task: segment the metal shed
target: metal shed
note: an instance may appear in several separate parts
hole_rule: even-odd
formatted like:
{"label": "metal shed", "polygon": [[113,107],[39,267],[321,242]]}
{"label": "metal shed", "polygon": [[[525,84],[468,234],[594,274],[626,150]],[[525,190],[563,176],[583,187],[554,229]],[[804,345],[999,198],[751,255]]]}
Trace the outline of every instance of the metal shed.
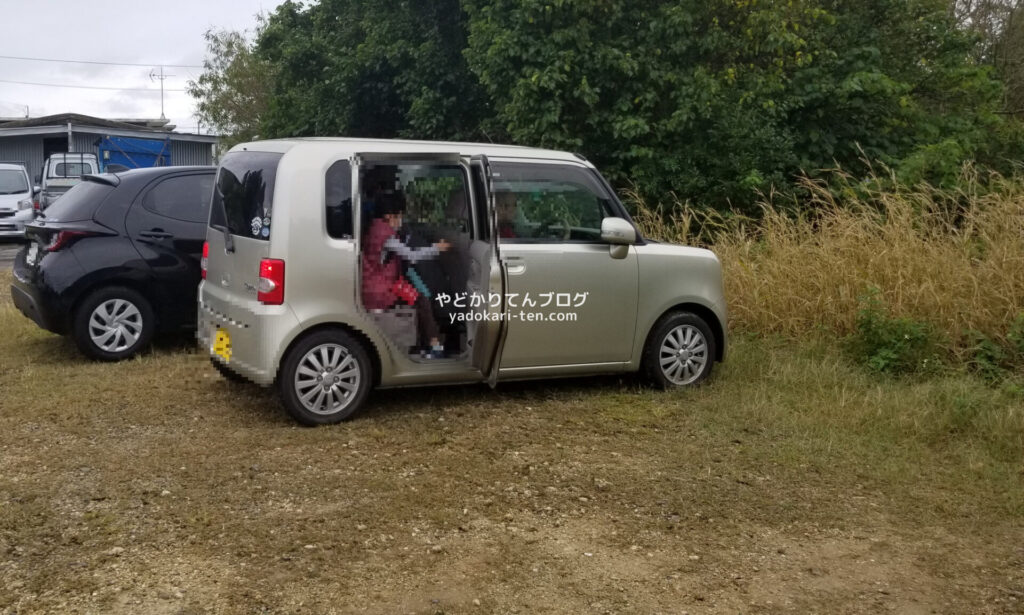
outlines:
{"label": "metal shed", "polygon": [[[217,136],[173,132],[174,127],[165,120],[111,120],[71,113],[36,118],[13,120],[0,120],[0,160],[25,162],[32,177],[39,175],[45,158],[55,153],[76,152],[97,154],[102,166],[106,162],[124,163],[125,158],[137,162],[125,166],[182,165],[211,165],[215,163]],[[132,150],[137,154],[151,150],[156,155],[132,157]]]}

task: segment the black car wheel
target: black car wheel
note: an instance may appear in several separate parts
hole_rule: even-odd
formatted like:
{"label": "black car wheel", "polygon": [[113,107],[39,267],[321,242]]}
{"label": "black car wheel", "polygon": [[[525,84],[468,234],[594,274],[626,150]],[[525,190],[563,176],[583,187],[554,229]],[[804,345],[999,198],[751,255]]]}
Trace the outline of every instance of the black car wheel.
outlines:
{"label": "black car wheel", "polygon": [[80,351],[94,359],[105,361],[116,361],[130,358],[149,345],[155,329],[155,317],[150,303],[139,293],[129,288],[116,286],[99,289],[84,299],[78,307],[73,318],[72,334]]}
{"label": "black car wheel", "polygon": [[671,388],[695,385],[706,379],[711,374],[716,354],[716,341],[707,323],[697,315],[689,312],[674,312],[665,316],[655,325],[645,345],[643,357],[643,369],[648,379],[659,388]]}
{"label": "black car wheel", "polygon": [[339,330],[326,330],[311,334],[293,347],[283,362],[278,378],[280,393],[287,410],[299,422],[308,426],[331,424],[345,420],[354,414],[364,403],[373,382],[372,365],[362,344],[346,332]]}

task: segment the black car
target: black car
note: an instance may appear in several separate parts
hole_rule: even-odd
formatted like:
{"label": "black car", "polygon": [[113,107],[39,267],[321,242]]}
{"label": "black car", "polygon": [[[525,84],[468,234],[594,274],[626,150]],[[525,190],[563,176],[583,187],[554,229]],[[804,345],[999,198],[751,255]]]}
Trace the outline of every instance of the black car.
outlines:
{"label": "black car", "polygon": [[60,334],[70,334],[83,353],[99,360],[121,360],[147,347],[156,332],[196,328],[196,301],[215,167],[159,167],[87,176],[25,227],[29,243],[16,256],[11,294],[18,309],[44,329]]}

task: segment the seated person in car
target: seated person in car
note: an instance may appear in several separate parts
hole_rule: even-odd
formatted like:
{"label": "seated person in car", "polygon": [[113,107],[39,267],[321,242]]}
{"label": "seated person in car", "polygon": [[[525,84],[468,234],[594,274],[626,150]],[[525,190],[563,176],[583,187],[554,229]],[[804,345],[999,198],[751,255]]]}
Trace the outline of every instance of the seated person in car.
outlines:
{"label": "seated person in car", "polygon": [[515,193],[511,192],[496,192],[495,198],[498,232],[499,238],[515,238],[518,236],[516,232],[516,221],[517,197]]}
{"label": "seated person in car", "polygon": [[375,217],[370,224],[363,243],[362,264],[362,282],[364,307],[368,310],[385,310],[393,307],[400,300],[413,305],[416,311],[418,328],[428,348],[428,357],[437,358],[443,356],[443,346],[440,341],[438,326],[435,320],[427,297],[417,291],[403,273],[402,260],[410,264],[437,258],[441,253],[450,249],[451,245],[443,239],[429,246],[413,249],[400,240],[398,232],[402,225],[406,203],[403,193],[382,193],[377,195]]}

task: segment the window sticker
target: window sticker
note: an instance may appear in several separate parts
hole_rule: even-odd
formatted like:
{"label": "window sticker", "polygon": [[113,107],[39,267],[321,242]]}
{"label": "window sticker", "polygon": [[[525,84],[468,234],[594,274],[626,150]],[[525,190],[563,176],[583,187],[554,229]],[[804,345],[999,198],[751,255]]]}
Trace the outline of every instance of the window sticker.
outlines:
{"label": "window sticker", "polygon": [[258,216],[252,219],[251,224],[251,231],[253,236],[259,236],[263,227],[263,220]]}

